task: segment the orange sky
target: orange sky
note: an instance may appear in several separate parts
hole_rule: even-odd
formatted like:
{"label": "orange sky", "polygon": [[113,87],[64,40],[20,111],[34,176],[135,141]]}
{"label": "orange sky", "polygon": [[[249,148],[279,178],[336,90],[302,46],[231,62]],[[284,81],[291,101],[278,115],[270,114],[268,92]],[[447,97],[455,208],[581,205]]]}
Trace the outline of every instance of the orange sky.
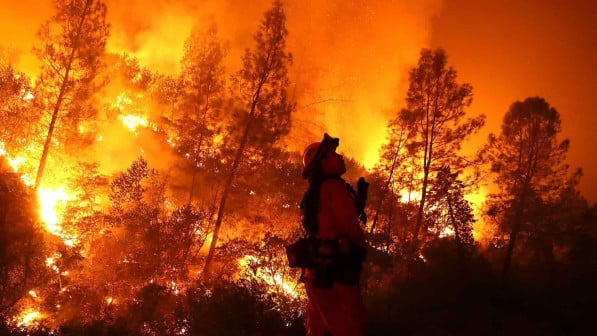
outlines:
{"label": "orange sky", "polygon": [[[291,74],[298,106],[290,139],[291,146],[302,147],[303,143],[318,140],[323,129],[342,139],[341,149],[363,162],[371,162],[385,136],[385,124],[402,105],[407,86],[407,70],[416,63],[420,49],[426,47],[444,47],[450,63],[459,72],[459,81],[473,84],[475,97],[470,115],[486,113],[489,123],[470,145],[472,149],[484,142],[489,132],[497,132],[503,115],[512,102],[536,95],[543,96],[562,116],[564,135],[571,139],[569,160],[573,166],[581,166],[585,172],[580,191],[592,202],[597,201],[597,160],[592,160],[592,148],[597,147],[597,142],[590,132],[597,123],[597,115],[590,110],[597,105],[596,89],[597,1],[529,0],[522,1],[436,0],[286,0],[289,36],[288,47],[295,57]],[[108,0],[108,18],[113,27],[107,49],[112,52],[126,52],[137,56],[142,64],[169,73],[177,72],[184,41],[194,26],[203,26],[211,18],[217,23],[222,37],[230,41],[231,51],[228,60],[229,72],[237,69],[243,49],[253,46],[251,38],[270,0],[222,0],[182,1]],[[2,11],[0,23],[0,47],[22,70],[35,71],[35,60],[30,53],[38,26],[51,15],[51,0],[0,0]]]}
{"label": "orange sky", "polygon": [[569,138],[571,143],[568,159],[572,167],[583,167],[584,175],[580,187],[581,192],[592,202],[597,201],[597,163],[595,151],[597,147],[597,138],[594,132],[597,121],[597,0],[553,0],[495,1],[457,0],[444,2],[440,15],[434,18],[430,45],[434,47],[441,46],[447,50],[450,64],[459,72],[459,78],[473,84],[475,99],[470,111],[485,113],[488,118],[483,134],[477,141],[483,142],[488,131],[498,132],[504,114],[513,102],[531,96],[542,96],[559,111],[562,120],[563,136]]}

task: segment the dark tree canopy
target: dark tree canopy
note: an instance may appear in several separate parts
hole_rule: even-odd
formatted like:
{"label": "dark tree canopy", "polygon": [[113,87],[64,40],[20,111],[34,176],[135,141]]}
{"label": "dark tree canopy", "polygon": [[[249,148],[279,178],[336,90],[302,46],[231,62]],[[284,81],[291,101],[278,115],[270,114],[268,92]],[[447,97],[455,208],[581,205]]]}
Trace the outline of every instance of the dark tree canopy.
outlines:
{"label": "dark tree canopy", "polygon": [[491,195],[488,204],[489,212],[509,235],[509,240],[504,267],[504,275],[507,275],[519,233],[541,230],[538,226],[542,206],[555,200],[563,190],[569,186],[567,174],[568,166],[565,161],[570,141],[558,139],[561,129],[560,114],[541,97],[533,97],[513,103],[504,117],[500,135],[490,135],[488,144],[483,153],[491,164],[495,184],[501,191]]}
{"label": "dark tree canopy", "polygon": [[410,135],[407,145],[417,160],[416,166],[422,173],[420,184],[420,199],[414,235],[413,250],[417,250],[418,238],[421,230],[426,230],[424,216],[428,190],[430,181],[441,167],[448,166],[455,172],[461,172],[469,163],[459,152],[462,142],[482,127],[485,121],[484,114],[474,118],[466,119],[466,109],[472,104],[472,86],[468,83],[463,84],[457,83],[457,72],[447,64],[447,56],[444,50],[433,50],[423,49],[417,66],[410,71],[410,83],[406,100],[406,109],[403,113],[403,118],[408,121]]}

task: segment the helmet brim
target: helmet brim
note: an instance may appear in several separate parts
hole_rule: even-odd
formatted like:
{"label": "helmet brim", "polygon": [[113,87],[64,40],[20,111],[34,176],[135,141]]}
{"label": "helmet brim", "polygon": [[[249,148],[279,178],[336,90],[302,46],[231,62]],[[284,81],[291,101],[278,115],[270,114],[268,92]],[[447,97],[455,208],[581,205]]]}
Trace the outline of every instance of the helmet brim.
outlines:
{"label": "helmet brim", "polygon": [[313,173],[318,164],[328,151],[335,151],[339,144],[339,138],[331,137],[328,133],[324,133],[324,136],[318,148],[316,153],[310,161],[309,164],[304,167],[301,174],[304,179],[308,179]]}

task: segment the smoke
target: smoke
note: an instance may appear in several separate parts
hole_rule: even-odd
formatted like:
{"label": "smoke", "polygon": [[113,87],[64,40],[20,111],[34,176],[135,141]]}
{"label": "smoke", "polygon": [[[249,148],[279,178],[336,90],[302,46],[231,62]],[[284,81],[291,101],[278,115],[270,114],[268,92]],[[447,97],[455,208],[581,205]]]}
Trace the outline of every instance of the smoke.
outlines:
{"label": "smoke", "polygon": [[[357,0],[353,1],[333,0],[288,0],[284,2],[289,34],[287,45],[295,60],[291,69],[292,95],[297,105],[292,131],[288,139],[289,149],[301,150],[308,142],[320,140],[324,131],[342,139],[339,150],[369,166],[378,158],[378,149],[384,140],[387,122],[399,107],[406,91],[407,70],[417,62],[420,49],[427,46],[431,29],[431,19],[441,11],[441,0],[412,1],[408,0]],[[141,65],[167,73],[177,74],[185,40],[193,28],[201,28],[214,21],[218,26],[220,36],[229,42],[231,48],[227,61],[227,69],[230,74],[240,67],[240,57],[245,49],[253,46],[252,37],[271,1],[218,0],[186,1],[157,0],[150,2],[139,0],[120,1],[107,0],[108,20],[111,25],[111,35],[107,47],[109,52],[131,54],[138,58]],[[37,66],[30,52],[36,41],[36,32],[40,24],[52,15],[51,1],[39,2],[31,0],[12,1],[2,0],[3,18],[0,24],[1,44],[18,68],[34,75]]]}
{"label": "smoke", "polygon": [[[319,140],[324,131],[342,138],[340,150],[369,166],[378,158],[378,149],[384,140],[387,121],[393,116],[404,94],[407,71],[417,61],[420,49],[428,45],[431,18],[441,10],[441,1],[410,1],[360,0],[348,2],[341,0],[322,1],[306,0],[287,0],[285,4],[289,34],[287,46],[295,58],[291,73],[293,96],[298,105],[288,143],[291,149],[301,150],[308,142]],[[201,27],[212,20],[217,23],[221,37],[229,41],[231,48],[228,60],[228,71],[233,72],[238,69],[243,50],[252,47],[252,37],[271,2],[264,0],[255,1],[230,0],[171,4],[167,1],[158,1],[148,7],[144,1],[108,2],[113,30],[109,49],[126,51],[137,55],[142,64],[165,71],[175,72],[183,51],[184,41],[193,27]]]}

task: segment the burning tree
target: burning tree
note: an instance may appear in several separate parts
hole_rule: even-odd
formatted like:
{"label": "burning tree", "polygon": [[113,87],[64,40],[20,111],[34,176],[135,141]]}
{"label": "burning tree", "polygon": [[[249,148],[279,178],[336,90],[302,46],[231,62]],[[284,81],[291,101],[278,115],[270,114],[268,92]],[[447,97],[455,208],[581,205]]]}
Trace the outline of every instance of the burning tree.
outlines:
{"label": "burning tree", "polygon": [[388,134],[386,143],[381,147],[381,156],[379,162],[375,168],[375,176],[373,185],[378,187],[379,192],[372,195],[370,203],[375,204],[375,209],[370,229],[370,233],[374,233],[378,223],[384,219],[386,222],[382,239],[385,240],[386,245],[389,249],[392,233],[391,229],[397,218],[401,220],[401,225],[405,230],[408,226],[406,217],[404,213],[407,207],[406,205],[398,209],[396,203],[400,200],[404,200],[408,204],[408,198],[403,198],[401,194],[406,192],[410,195],[415,168],[411,164],[412,156],[409,152],[406,146],[410,133],[408,132],[409,126],[406,111],[401,110],[396,117],[389,122],[387,130]]}
{"label": "burning tree", "polygon": [[464,193],[465,187],[462,181],[458,180],[458,173],[452,173],[449,167],[444,167],[437,173],[436,177],[432,182],[432,186],[429,192],[429,198],[433,208],[427,210],[429,217],[433,222],[429,226],[441,236],[447,233],[453,233],[459,256],[461,260],[465,257],[466,248],[474,245],[474,240],[472,232],[472,226],[475,221],[472,208],[469,202],[464,199]]}
{"label": "burning tree", "polygon": [[463,141],[483,126],[485,119],[483,115],[463,121],[466,115],[465,109],[472,104],[472,87],[468,84],[460,84],[456,82],[457,72],[452,68],[447,66],[447,55],[442,49],[432,50],[423,49],[417,67],[410,71],[410,85],[407,93],[405,114],[404,118],[410,120],[408,148],[419,158],[417,165],[422,175],[420,183],[420,197],[412,245],[413,252],[417,251],[420,232],[427,230],[425,218],[425,214],[429,185],[435,174],[441,167],[448,166],[454,171],[459,172],[470,163],[458,152]]}
{"label": "burning tree", "polygon": [[287,69],[291,62],[291,55],[285,51],[285,41],[288,33],[285,26],[285,15],[281,1],[275,1],[271,9],[266,13],[258,31],[254,36],[255,44],[254,50],[247,49],[243,57],[243,67],[233,78],[233,87],[238,107],[235,120],[237,123],[229,128],[230,135],[226,140],[229,147],[236,146],[218,209],[213,235],[205,266],[205,273],[209,274],[220,230],[225,212],[225,206],[239,167],[247,154],[253,158],[266,153],[269,147],[273,146],[281,136],[288,133],[290,126],[290,117],[293,106],[288,100],[287,91],[289,83]]}
{"label": "burning tree", "polygon": [[26,147],[27,143],[26,139],[30,138],[34,133],[31,125],[38,121],[38,117],[33,111],[31,104],[31,100],[33,97],[31,93],[30,80],[24,73],[18,73],[11,65],[3,63],[0,59],[0,124],[2,124],[0,131],[0,155],[8,155],[12,157],[19,153]]}
{"label": "burning tree", "polygon": [[40,28],[39,33],[43,46],[35,51],[42,62],[41,74],[36,84],[35,93],[35,103],[40,111],[51,113],[34,185],[37,190],[41,183],[49,151],[54,139],[56,130],[60,129],[62,133],[57,133],[59,143],[73,142],[80,132],[79,127],[83,121],[93,116],[96,112],[89,100],[103,83],[96,78],[102,64],[100,58],[105,51],[105,46],[109,31],[109,27],[105,20],[106,14],[106,5],[100,1],[92,0],[72,0],[67,2],[55,1],[56,14]]}
{"label": "burning tree", "polygon": [[197,175],[198,169],[205,169],[209,166],[213,166],[217,157],[217,142],[221,140],[223,128],[223,110],[225,87],[225,70],[222,63],[227,53],[227,46],[218,39],[215,22],[204,32],[195,31],[190,35],[185,44],[185,53],[181,62],[182,68],[181,79],[184,92],[180,98],[182,114],[173,120],[176,130],[177,151],[190,162],[192,171],[192,181],[189,187],[188,204],[192,201],[198,180]]}

